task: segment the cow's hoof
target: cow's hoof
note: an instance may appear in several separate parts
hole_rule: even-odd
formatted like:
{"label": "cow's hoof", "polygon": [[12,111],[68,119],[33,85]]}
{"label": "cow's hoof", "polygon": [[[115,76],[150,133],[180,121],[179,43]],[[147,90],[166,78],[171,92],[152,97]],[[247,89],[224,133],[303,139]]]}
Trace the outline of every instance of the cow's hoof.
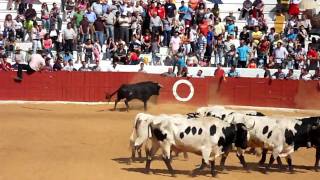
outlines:
{"label": "cow's hoof", "polygon": [[315,172],[319,172],[319,167],[314,167]]}
{"label": "cow's hoof", "polygon": [[215,172],[213,172],[211,173],[212,177],[217,177],[217,173]]}
{"label": "cow's hoof", "polygon": [[251,173],[251,169],[247,167],[246,169],[245,167],[245,171],[248,173]]}

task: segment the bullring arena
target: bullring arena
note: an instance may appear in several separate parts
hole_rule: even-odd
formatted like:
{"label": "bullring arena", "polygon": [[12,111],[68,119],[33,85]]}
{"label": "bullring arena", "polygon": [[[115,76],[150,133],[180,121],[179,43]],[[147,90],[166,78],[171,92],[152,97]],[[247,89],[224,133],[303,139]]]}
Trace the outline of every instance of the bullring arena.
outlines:
{"label": "bullring arena", "polygon": [[[145,163],[135,162],[130,165],[127,164],[130,154],[128,140],[133,127],[133,120],[136,114],[142,111],[143,107],[139,101],[131,104],[132,109],[128,112],[123,112],[125,105],[119,105],[120,111],[111,111],[114,105],[86,105],[64,104],[36,104],[32,103],[20,104],[2,104],[0,110],[1,115],[0,138],[0,180],[38,180],[74,179],[82,180],[93,179],[97,180],[110,179],[172,179],[163,162],[159,160],[155,160],[152,165],[152,174],[144,174]],[[293,180],[307,179],[314,180],[319,179],[320,174],[313,170],[315,155],[314,148],[307,149],[303,148],[293,154],[293,161],[295,170],[294,175],[284,170],[278,170],[276,166],[266,175],[257,167],[258,157],[247,154],[245,156],[252,172],[248,173],[241,167],[234,153],[231,153],[226,163],[226,170],[222,173],[217,166],[219,179],[272,179],[277,180],[289,178]],[[174,159],[172,165],[177,175],[176,179],[189,179],[191,172],[200,162],[201,157],[189,154],[189,160],[184,160],[182,155]],[[196,107],[192,106],[166,104],[158,105],[151,103],[148,112],[152,114],[169,113],[185,113],[195,111]],[[320,111],[277,110],[272,109],[261,111],[267,115],[278,116],[302,116],[319,115]],[[208,169],[198,175],[197,178],[204,179],[212,179]]]}
{"label": "bullring arena", "polygon": [[[130,73],[80,73],[58,72],[54,73],[39,73],[28,76],[20,83],[13,82],[14,73],[1,73],[0,82],[5,88],[1,89],[0,97],[3,101],[0,110],[1,115],[0,122],[0,180],[75,179],[160,179],[172,179],[163,161],[157,156],[151,166],[151,174],[145,174],[145,161],[128,164],[131,153],[129,149],[129,138],[134,126],[134,119],[137,114],[143,111],[143,103],[137,101],[129,102],[130,109],[127,113],[124,104],[119,104],[117,110],[113,112],[113,105],[106,102],[105,95],[114,92],[121,84],[132,83],[151,80],[162,85],[159,96],[153,96],[149,101],[147,113],[154,114],[184,114],[195,111],[199,107],[214,104],[226,105],[230,104],[241,105],[249,105],[245,109],[256,109],[271,116],[300,117],[319,116],[320,111],[314,110],[297,110],[301,109],[319,109],[319,93],[317,81],[288,81],[246,78],[221,80],[213,78],[193,79],[164,78],[157,75]],[[250,154],[244,154],[251,172],[244,171],[233,151],[229,156],[226,162],[226,170],[221,173],[217,162],[218,179],[271,179],[281,179],[285,178],[298,179],[306,178],[311,179],[319,179],[320,175],[314,171],[315,148],[306,149],[301,147],[293,156],[294,174],[290,173],[286,170],[279,170],[275,164],[267,175],[256,165],[260,158]],[[173,160],[172,164],[178,179],[190,178],[192,171],[201,163],[201,157],[190,154],[187,161],[181,155]],[[199,174],[197,178],[206,179],[212,178],[208,169]],[[258,106],[270,106],[287,107],[297,109],[262,108]],[[80,101],[85,102],[78,104],[63,104],[72,101]],[[101,102],[93,105],[89,102]],[[286,86],[291,88],[289,94]],[[47,79],[51,79],[49,84]]]}

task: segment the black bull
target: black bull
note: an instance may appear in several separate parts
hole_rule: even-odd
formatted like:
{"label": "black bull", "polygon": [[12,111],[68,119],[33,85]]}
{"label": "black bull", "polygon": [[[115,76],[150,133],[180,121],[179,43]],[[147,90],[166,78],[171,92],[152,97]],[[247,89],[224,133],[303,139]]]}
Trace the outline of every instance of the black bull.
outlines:
{"label": "black bull", "polygon": [[163,87],[161,84],[150,81],[145,81],[147,82],[141,82],[134,84],[125,84],[120,86],[120,88],[110,95],[106,94],[106,99],[109,99],[109,103],[110,101],[112,96],[116,94],[117,92],[117,97],[115,101],[114,110],[116,109],[117,103],[123,99],[125,99],[124,101],[126,105],[126,109],[128,112],[129,107],[128,102],[134,99],[138,99],[144,102],[144,109],[146,112],[147,108],[147,102],[152,95],[159,95],[160,88]]}

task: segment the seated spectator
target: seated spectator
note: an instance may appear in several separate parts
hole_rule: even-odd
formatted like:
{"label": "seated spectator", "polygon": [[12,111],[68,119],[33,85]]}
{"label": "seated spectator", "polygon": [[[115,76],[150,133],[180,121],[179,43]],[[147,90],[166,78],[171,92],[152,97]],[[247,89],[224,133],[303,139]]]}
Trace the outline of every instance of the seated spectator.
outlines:
{"label": "seated spectator", "polygon": [[261,0],[255,0],[252,5],[254,6],[252,7],[254,7],[252,12],[254,17],[257,18],[262,16],[260,15],[263,15],[264,2]]}
{"label": "seated spectator", "polygon": [[114,55],[113,61],[124,65],[127,64],[127,53],[125,49],[124,50],[124,45],[123,43],[119,43],[118,46],[118,47],[115,52]]}
{"label": "seated spectator", "polygon": [[217,67],[214,73],[214,75],[215,77],[221,79],[219,78],[223,78],[224,80],[225,75],[225,71],[221,68],[221,64],[217,64]]}
{"label": "seated spectator", "polygon": [[252,8],[253,4],[251,0],[246,0],[243,2],[243,6],[241,12],[241,16],[243,20],[247,15],[252,13]]}
{"label": "seated spectator", "polygon": [[295,57],[294,55],[295,65],[294,63],[295,69],[297,69],[306,68],[307,66],[307,53],[305,49],[303,48],[301,44],[297,44],[297,46],[295,50],[294,49]]}
{"label": "seated spectator", "polygon": [[289,70],[285,78],[285,79],[290,80],[297,80],[297,78],[294,74],[294,73],[293,69],[289,69]]}
{"label": "seated spectator", "polygon": [[62,59],[59,55],[54,63],[53,67],[53,71],[61,71],[63,68],[61,64],[62,63]]}
{"label": "seated spectator", "polygon": [[100,61],[96,61],[95,67],[94,65],[91,70],[94,71],[98,72],[102,71],[100,64]]}
{"label": "seated spectator", "polygon": [[282,68],[278,68],[277,72],[276,72],[271,76],[273,76],[277,79],[281,79],[281,80],[285,79],[286,76],[282,70]]}
{"label": "seated spectator", "polygon": [[188,68],[186,66],[182,68],[181,72],[180,77],[190,77],[188,70]]}
{"label": "seated spectator", "polygon": [[311,74],[310,74],[308,69],[303,68],[301,69],[300,80],[311,80],[311,76],[312,78]]}
{"label": "seated spectator", "polygon": [[117,62],[112,62],[112,64],[107,67],[107,72],[119,72],[119,67]]}
{"label": "seated spectator", "polygon": [[191,52],[193,53],[189,53],[187,57],[187,61],[186,62],[187,66],[192,67],[197,67],[198,65],[198,59],[196,55],[194,54],[196,53]]}
{"label": "seated spectator", "polygon": [[67,51],[68,52],[65,52],[63,60],[67,62],[68,62],[68,61],[73,59],[73,57],[71,53]]}
{"label": "seated spectator", "polygon": [[264,74],[264,78],[271,78],[271,76],[272,78],[271,73],[268,67],[268,66],[265,66],[264,69],[265,70]]}
{"label": "seated spectator", "polygon": [[145,69],[144,70],[144,65],[146,65],[142,62],[141,64],[140,62],[140,69],[137,71],[143,73],[147,73]]}
{"label": "seated spectator", "polygon": [[162,73],[161,76],[168,77],[176,77],[176,75],[173,71],[173,68],[171,67],[169,67],[167,72]]}
{"label": "seated spectator", "polygon": [[74,67],[73,60],[69,60],[67,64],[64,66],[62,70],[65,71],[69,71],[69,72],[73,71],[77,71]]}
{"label": "seated spectator", "polygon": [[42,71],[47,72],[52,72],[53,70],[53,68],[50,63],[51,58],[47,57],[45,59],[45,64],[43,68],[42,67]]}
{"label": "seated spectator", "polygon": [[316,68],[315,73],[312,77],[312,80],[320,80],[320,68],[318,68],[320,67]]}
{"label": "seated spectator", "polygon": [[196,76],[193,77],[200,78],[204,78],[203,72],[200,68],[200,71],[199,69],[196,75]]}
{"label": "seated spectator", "polygon": [[136,65],[140,63],[139,55],[138,52],[132,51],[134,52],[130,52],[129,55],[129,64],[132,65]]}
{"label": "seated spectator", "polygon": [[4,56],[0,57],[0,71],[11,71],[12,69],[12,67],[10,63],[8,62],[7,61],[7,56],[6,55],[2,55]]}
{"label": "seated spectator", "polygon": [[253,69],[257,68],[257,63],[256,65],[255,59],[251,59],[248,65],[248,68]]}
{"label": "seated spectator", "polygon": [[82,65],[79,69],[78,71],[84,72],[91,71],[88,66],[88,65],[86,61],[82,61],[81,63]]}
{"label": "seated spectator", "polygon": [[259,21],[255,18],[254,18],[252,14],[250,14],[248,20],[247,18],[246,27],[248,30],[254,30],[255,27],[259,25],[258,22]]}
{"label": "seated spectator", "polygon": [[238,71],[237,69],[236,71],[236,66],[234,65],[233,64],[228,72],[228,77],[240,77],[240,75]]}

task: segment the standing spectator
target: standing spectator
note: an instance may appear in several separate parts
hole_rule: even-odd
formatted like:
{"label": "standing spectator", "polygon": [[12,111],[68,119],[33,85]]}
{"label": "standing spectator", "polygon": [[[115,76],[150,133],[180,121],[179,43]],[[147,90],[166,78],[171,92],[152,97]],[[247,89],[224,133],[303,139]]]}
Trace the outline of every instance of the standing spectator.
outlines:
{"label": "standing spectator", "polygon": [[162,21],[160,17],[158,16],[156,12],[154,12],[150,19],[150,29],[152,33],[152,37],[156,36],[154,35],[161,32],[162,30]]}
{"label": "standing spectator", "polygon": [[226,45],[226,57],[225,61],[227,62],[225,62],[228,68],[229,67],[236,66],[236,60],[235,62],[236,56],[237,51],[234,44],[231,44],[230,48],[227,48],[228,46]]}
{"label": "standing spectator", "polygon": [[246,22],[246,26],[248,30],[254,30],[255,27],[259,25],[258,22],[259,21],[255,18],[254,18],[252,14],[250,14],[249,17]]}
{"label": "standing spectator", "polygon": [[129,23],[130,23],[126,13],[122,13],[119,19],[118,20],[120,27],[119,36],[120,34],[120,39],[125,41],[126,44],[129,44]]}
{"label": "standing spectator", "polygon": [[95,38],[96,36],[95,40],[98,41],[101,47],[103,46],[105,40],[104,37],[104,32],[105,28],[104,23],[101,17],[99,16],[95,22],[94,21],[94,26]]}
{"label": "standing spectator", "polygon": [[50,34],[46,34],[42,42],[42,45],[45,52],[50,54],[51,56],[52,57],[53,57],[52,50],[52,44],[53,46],[52,40],[49,35]]}
{"label": "standing spectator", "polygon": [[304,48],[303,49],[301,44],[297,44],[297,46],[294,52],[294,61],[295,59],[294,63],[295,63],[294,65],[296,69],[306,68],[307,66],[307,53],[305,49]]}
{"label": "standing spectator", "polygon": [[176,13],[176,7],[174,3],[173,4],[172,0],[166,0],[166,2],[164,6],[165,8],[165,13],[168,18],[169,22],[172,23],[172,21],[175,17]]}
{"label": "standing spectator", "polygon": [[45,65],[45,61],[43,57],[39,54],[32,54],[31,58],[30,59],[29,64],[19,64],[18,67],[17,76],[14,80],[17,82],[21,82],[23,78],[22,74],[23,70],[26,70],[27,72],[27,74],[33,74],[34,72],[41,71],[44,65]]}
{"label": "standing spectator", "polygon": [[248,44],[249,42],[250,44],[250,34],[246,27],[243,27],[243,29],[239,36],[239,40],[241,41],[242,40]]}
{"label": "standing spectator", "polygon": [[163,37],[164,35],[163,41],[163,45],[165,46],[169,46],[169,45],[171,38],[172,27],[173,27],[167,16],[165,19],[164,18],[162,23],[163,25]]}
{"label": "standing spectator", "polygon": [[273,53],[273,57],[275,61],[275,68],[277,68],[277,69],[281,67],[283,67],[284,63],[283,65],[285,59],[287,59],[288,53],[287,49],[284,47],[283,47],[281,42],[279,42],[278,41],[277,46]]}
{"label": "standing spectator", "polygon": [[299,28],[298,39],[302,46],[303,47],[305,47],[305,43],[308,37],[308,34],[304,26],[302,24]]}
{"label": "standing spectator", "polygon": [[91,6],[91,7],[93,11],[96,15],[97,17],[98,15],[98,17],[103,15],[103,7],[99,0],[94,2],[93,2]]}
{"label": "standing spectator", "polygon": [[4,32],[3,36],[6,38],[10,39],[14,39],[15,37],[14,38],[15,34],[15,23],[12,18],[12,15],[11,14],[7,14],[5,18],[4,25],[4,29],[3,33]]}
{"label": "standing spectator", "polygon": [[85,15],[86,16],[89,23],[90,33],[91,37],[90,35],[90,38],[93,39],[94,35],[93,36],[94,30],[94,22],[96,21],[97,17],[95,13],[95,12],[92,11],[90,7],[86,9],[88,10],[87,11]]}
{"label": "standing spectator", "polygon": [[177,53],[179,49],[182,42],[179,36],[179,32],[175,31],[177,32],[174,32],[174,36],[171,38],[169,48],[170,46],[171,52],[173,54]]}
{"label": "standing spectator", "polygon": [[106,14],[104,14],[105,23],[106,27],[106,38],[110,38],[109,37],[113,39],[114,39],[114,26],[116,22],[116,16],[112,13],[110,9],[108,9]]}
{"label": "standing spectator", "polygon": [[[221,33],[217,38],[215,46],[215,62],[216,66],[218,64],[223,64],[223,57],[225,50],[225,45],[223,40],[223,36]],[[211,54],[207,54],[209,55],[209,59],[211,59]]]}
{"label": "standing spectator", "polygon": [[71,23],[68,23],[66,29],[64,29],[63,34],[63,43],[65,47],[65,52],[68,51],[72,53],[73,55],[73,43],[76,42],[77,35],[72,27]]}
{"label": "standing spectator", "polygon": [[73,16],[73,20],[75,21],[75,25],[78,30],[79,30],[81,23],[84,17],[84,13],[78,8],[76,8],[74,13]]}
{"label": "standing spectator", "polygon": [[84,15],[83,19],[80,24],[80,30],[79,28],[80,35],[80,39],[81,43],[87,42],[87,41],[89,38],[90,28],[90,24],[87,17],[85,16]]}
{"label": "standing spectator", "polygon": [[50,29],[50,13],[48,8],[47,3],[43,3],[41,7],[41,17],[42,23],[45,29],[47,29],[48,32]]}
{"label": "standing spectator", "polygon": [[40,41],[40,34],[38,25],[35,23],[33,28],[32,29],[31,34],[32,32],[31,38],[32,36],[32,46],[33,54],[36,54],[37,50],[41,48],[39,47]]}
{"label": "standing spectator", "polygon": [[61,40],[60,42],[59,37],[61,37],[61,35],[59,31],[53,26],[51,26],[51,29],[49,33],[50,38],[51,38],[54,45],[55,49],[57,52],[58,54],[61,50]]}
{"label": "standing spectator", "polygon": [[228,77],[240,77],[240,72],[239,74],[238,70],[236,70],[236,66],[234,65],[232,65],[228,73]]}
{"label": "standing spectator", "polygon": [[20,17],[17,17],[15,23],[14,22],[15,27],[14,25],[14,30],[16,33],[16,38],[20,40],[21,41],[23,41],[25,37],[25,29],[24,29],[22,21]]}
{"label": "standing spectator", "polygon": [[24,14],[25,18],[27,21],[31,21],[35,20],[37,14],[35,10],[34,8],[33,10],[33,6],[32,4],[28,4],[28,8],[25,12]]}
{"label": "standing spectator", "polygon": [[247,67],[248,57],[249,56],[251,56],[251,51],[249,47],[245,44],[244,40],[242,40],[240,41],[240,45],[237,49],[237,52],[239,60],[238,63],[238,67],[243,68]]}
{"label": "standing spectator", "polygon": [[193,25],[190,30],[189,34],[189,38],[191,47],[191,52],[195,53],[197,50],[197,38],[198,40],[197,26],[195,25]]}
{"label": "standing spectator", "polygon": [[200,61],[204,62],[205,61],[204,57],[206,50],[207,46],[206,48],[207,44],[207,39],[204,35],[204,34],[200,32],[199,36],[197,40],[198,53],[197,53],[200,57]]}
{"label": "standing spectator", "polygon": [[259,43],[257,49],[258,63],[258,67],[260,68],[266,65],[267,63],[267,59],[270,49],[270,43],[268,39],[268,36],[264,36],[264,37]]}
{"label": "standing spectator", "polygon": [[57,4],[58,3],[53,3],[53,6],[50,12],[51,16],[51,20],[50,24],[51,26],[55,26],[57,23],[57,27],[59,31],[61,31],[62,25],[62,19],[60,15],[60,10]]}
{"label": "standing spectator", "polygon": [[91,40],[89,38],[83,48],[85,56],[85,61],[90,63],[93,62],[93,45]]}
{"label": "standing spectator", "polygon": [[309,61],[309,68],[310,70],[314,70],[318,69],[319,65],[318,62],[319,64],[319,56],[318,52],[313,48],[315,47],[309,46],[309,51],[307,53],[307,58]]}

